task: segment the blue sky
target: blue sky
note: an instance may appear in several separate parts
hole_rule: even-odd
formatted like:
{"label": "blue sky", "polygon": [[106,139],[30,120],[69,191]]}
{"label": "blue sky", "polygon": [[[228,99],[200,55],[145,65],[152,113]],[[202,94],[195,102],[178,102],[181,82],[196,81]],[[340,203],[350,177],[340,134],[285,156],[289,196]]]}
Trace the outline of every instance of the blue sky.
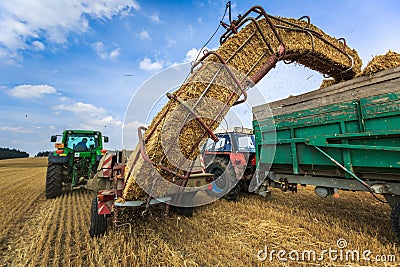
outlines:
{"label": "blue sky", "polygon": [[[224,12],[226,1],[145,1],[123,0],[118,1],[92,0],[67,1],[63,0],[10,0],[0,2],[0,146],[20,149],[33,155],[40,151],[51,150],[50,135],[59,133],[68,128],[85,128],[99,129],[110,137],[109,149],[122,148],[122,128],[126,110],[132,98],[145,81],[158,72],[175,64],[193,61],[199,50],[215,30]],[[397,1],[311,1],[272,1],[232,1],[232,15],[236,16],[254,5],[261,5],[272,15],[297,18],[309,14],[312,23],[334,37],[345,37],[349,46],[357,50],[365,65],[373,56],[385,53],[390,49],[400,53],[400,6]],[[271,101],[306,92],[318,88],[323,76],[300,66],[278,64],[277,68],[270,72],[258,86],[267,101]],[[214,38],[207,46],[210,50],[218,47],[218,38]],[[141,114],[144,110],[131,108],[129,112]],[[135,125],[143,124],[146,120],[137,120]],[[143,105],[154,105],[143,100]],[[217,37],[223,33],[219,30]]]}

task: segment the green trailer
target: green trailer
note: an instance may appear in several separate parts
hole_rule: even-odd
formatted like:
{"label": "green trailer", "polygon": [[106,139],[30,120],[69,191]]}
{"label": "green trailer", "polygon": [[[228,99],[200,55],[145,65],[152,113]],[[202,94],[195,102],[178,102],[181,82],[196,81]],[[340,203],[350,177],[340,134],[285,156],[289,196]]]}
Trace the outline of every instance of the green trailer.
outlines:
{"label": "green trailer", "polygon": [[392,208],[391,220],[396,235],[400,238],[400,67],[377,73],[370,77],[361,77],[297,96],[258,106],[253,108],[253,126],[256,143],[257,178],[264,181],[264,185],[278,187],[284,190],[297,191],[297,185],[312,185],[319,196],[326,197],[335,193],[339,190],[368,191],[377,197],[381,195]]}

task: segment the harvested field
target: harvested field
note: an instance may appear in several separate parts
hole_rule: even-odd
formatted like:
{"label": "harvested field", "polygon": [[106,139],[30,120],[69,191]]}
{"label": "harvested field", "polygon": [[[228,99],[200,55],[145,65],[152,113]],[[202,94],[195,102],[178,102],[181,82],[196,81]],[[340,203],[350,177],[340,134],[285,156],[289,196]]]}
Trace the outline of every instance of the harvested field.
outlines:
{"label": "harvested field", "polygon": [[[365,193],[341,192],[340,198],[321,199],[314,194],[312,187],[300,187],[298,194],[286,193],[274,190],[271,197],[266,199],[252,195],[242,196],[237,203],[220,200],[212,204],[198,208],[192,218],[176,217],[170,220],[163,219],[156,215],[142,220],[132,219],[133,227],[132,234],[126,225],[108,232],[104,237],[91,239],[88,232],[90,216],[90,206],[92,195],[82,191],[74,191],[52,200],[45,200],[45,185],[46,159],[34,158],[30,159],[4,160],[0,161],[0,189],[7,203],[2,206],[7,209],[0,218],[0,237],[1,253],[0,257],[3,266],[258,266],[325,266],[329,264],[333,266],[363,266],[367,265],[382,266],[400,266],[400,257],[398,244],[390,228],[389,214],[391,209]],[[279,261],[275,252],[272,262],[267,259],[261,263],[257,258],[257,253],[267,246],[269,254],[272,250],[300,251],[315,250],[318,258],[323,250],[338,250],[337,241],[340,237],[347,241],[347,250],[372,251],[371,257],[395,255],[397,262],[340,261],[340,255],[336,261],[329,262],[327,254],[323,261]]]}

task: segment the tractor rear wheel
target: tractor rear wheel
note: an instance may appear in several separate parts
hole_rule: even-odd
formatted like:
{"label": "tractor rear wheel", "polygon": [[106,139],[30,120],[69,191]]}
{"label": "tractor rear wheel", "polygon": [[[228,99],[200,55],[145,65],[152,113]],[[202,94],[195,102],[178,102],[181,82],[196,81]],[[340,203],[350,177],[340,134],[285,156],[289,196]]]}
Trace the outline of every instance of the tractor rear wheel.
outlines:
{"label": "tractor rear wheel", "polygon": [[46,198],[48,199],[55,198],[61,195],[62,187],[62,176],[63,166],[62,164],[49,162],[48,164],[46,178]]}
{"label": "tractor rear wheel", "polygon": [[91,211],[91,222],[89,232],[91,237],[97,237],[101,236],[106,232],[107,228],[107,218],[103,215],[99,215],[98,212],[98,201],[97,197],[95,197],[92,202]]}
{"label": "tractor rear wheel", "polygon": [[400,240],[400,202],[397,202],[392,208],[391,214],[390,219],[391,217],[391,222],[392,228],[397,238]]}
{"label": "tractor rear wheel", "polygon": [[212,163],[207,167],[207,172],[214,174],[214,180],[212,183],[212,189],[206,192],[211,196],[219,198],[225,196],[229,193],[229,198],[235,199],[236,189],[231,195],[230,191],[234,186],[236,178],[235,172],[234,172],[233,168],[228,160],[222,157],[216,157]]}

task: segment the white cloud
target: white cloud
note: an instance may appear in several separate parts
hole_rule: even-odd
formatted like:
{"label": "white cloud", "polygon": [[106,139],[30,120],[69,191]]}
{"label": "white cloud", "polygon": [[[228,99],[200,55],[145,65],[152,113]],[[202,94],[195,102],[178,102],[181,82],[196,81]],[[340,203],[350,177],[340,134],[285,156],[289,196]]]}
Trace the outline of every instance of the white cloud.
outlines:
{"label": "white cloud", "polygon": [[71,105],[57,105],[52,108],[54,109],[68,111],[73,112],[77,116],[76,121],[80,122],[79,128],[84,129],[99,129],[105,127],[122,127],[122,121],[117,119],[113,116],[109,115],[105,109],[101,107],[97,107],[94,105],[88,103],[78,102]]}
{"label": "white cloud", "polygon": [[119,59],[118,58],[120,54],[120,48],[117,48],[113,50],[109,53],[109,57],[112,61],[113,60]]}
{"label": "white cloud", "polygon": [[44,96],[42,95],[49,94],[53,94],[57,93],[57,91],[54,87],[47,85],[19,85],[8,91],[8,94],[15,97],[22,98],[40,98]]}
{"label": "white cloud", "polygon": [[133,130],[137,131],[137,127],[138,128],[141,126],[145,126],[145,123],[135,120],[133,121],[127,122],[125,121],[123,125],[124,132],[126,130]]}
{"label": "white cloud", "polygon": [[207,48],[203,48],[203,50],[201,52],[197,49],[195,48],[193,48],[188,51],[187,50],[186,56],[184,60],[184,62],[192,62],[196,60],[197,58],[197,60],[202,57],[204,51],[208,50]]}
{"label": "white cloud", "polygon": [[109,127],[121,127],[122,125],[122,121],[117,119],[110,115],[107,115],[107,116],[96,118],[98,119],[92,120],[87,124],[89,127],[90,128]]}
{"label": "white cloud", "polygon": [[72,112],[79,117],[78,121],[82,122],[81,128],[84,127],[85,129],[103,127],[112,126],[121,127],[123,122],[110,115],[106,113],[108,112],[104,108],[96,106],[92,104],[80,102],[76,102],[72,104],[57,105],[52,108],[58,111],[58,112],[63,111],[68,111]]}
{"label": "white cloud", "polygon": [[8,132],[19,133],[28,133],[32,132],[32,129],[30,129],[23,127],[16,127],[2,126],[1,128],[0,126],[0,131]]}
{"label": "white cloud", "polygon": [[45,49],[45,47],[43,43],[39,41],[35,41],[32,43],[34,50],[40,51]]}
{"label": "white cloud", "polygon": [[151,21],[158,23],[162,23],[162,22],[159,17],[159,14],[157,13],[155,13],[149,16],[149,17]]}
{"label": "white cloud", "polygon": [[150,58],[145,57],[142,61],[139,62],[139,68],[146,71],[155,71],[159,70],[163,68],[163,62],[159,61],[152,62]]}
{"label": "white cloud", "polygon": [[120,48],[117,48],[109,52],[107,48],[105,46],[103,42],[97,41],[99,42],[96,42],[91,45],[92,47],[95,51],[98,56],[103,59],[109,59],[114,60],[118,59],[118,58],[120,54]]}
{"label": "white cloud", "polygon": [[0,9],[2,14],[0,17],[0,45],[4,47],[7,51],[8,56],[12,57],[16,57],[15,53],[19,50],[28,48],[26,42],[31,38],[42,38],[53,43],[63,43],[67,41],[68,34],[71,32],[81,33],[86,32],[90,27],[88,18],[99,19],[112,19],[113,16],[125,16],[133,10],[139,10],[141,6],[134,0],[122,0],[118,1],[98,0],[77,0],[73,1],[57,0],[46,1],[38,0],[14,0],[12,1],[0,1]]}
{"label": "white cloud", "polygon": [[96,42],[91,45],[92,47],[95,51],[98,56],[104,59],[107,57],[107,54],[106,54],[103,42]]}
{"label": "white cloud", "polygon": [[138,35],[141,40],[151,40],[151,37],[147,31],[143,29]]}
{"label": "white cloud", "polygon": [[167,44],[168,47],[171,47],[177,43],[176,40],[172,39],[170,36],[166,36]]}
{"label": "white cloud", "polygon": [[7,53],[8,54],[6,50],[0,47],[0,58],[6,57]]}
{"label": "white cloud", "polygon": [[106,114],[106,110],[103,108],[94,106],[94,105],[86,103],[81,102],[77,102],[71,105],[58,105],[54,106],[54,109],[59,110],[71,111],[71,112],[82,115],[86,117],[88,116],[93,117],[97,116],[104,115]]}

